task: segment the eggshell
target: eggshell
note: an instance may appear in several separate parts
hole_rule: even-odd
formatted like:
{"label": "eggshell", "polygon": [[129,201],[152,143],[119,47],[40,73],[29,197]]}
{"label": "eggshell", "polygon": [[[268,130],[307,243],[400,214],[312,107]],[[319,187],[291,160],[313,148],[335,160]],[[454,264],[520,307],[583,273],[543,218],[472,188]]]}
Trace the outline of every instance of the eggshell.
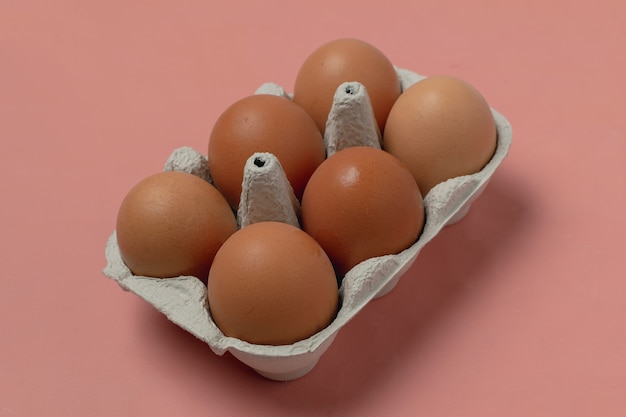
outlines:
{"label": "eggshell", "polygon": [[281,222],[263,221],[242,228],[230,237],[220,248],[216,255],[209,274],[208,285],[208,299],[211,316],[221,330],[226,334],[252,343],[272,345],[286,345],[305,339],[326,327],[335,316],[338,303],[338,289],[334,271],[330,260],[318,242],[298,227]]}
{"label": "eggshell", "polygon": [[315,121],[320,131],[324,132],[326,123],[333,101],[333,96],[339,85],[345,82],[358,82],[364,85],[368,91],[379,130],[383,131],[388,113],[401,91],[401,86],[393,65],[385,55],[374,46],[362,40],[346,38],[331,41],[314,50],[304,61],[298,72],[294,86],[293,100],[307,111]]}
{"label": "eggshell", "polygon": [[242,189],[243,171],[246,160],[255,152],[270,152],[278,158],[297,197],[301,197],[309,177],[326,156],[322,135],[317,129],[311,117],[299,106],[289,99],[275,94],[255,94],[243,98],[230,105],[220,116],[213,127],[208,146],[208,161],[213,182],[226,198],[233,209],[237,210]]}
{"label": "eggshell", "polygon": [[[122,289],[132,292],[152,305],[179,326],[205,342],[215,354],[222,355],[227,351],[268,379],[286,381],[302,377],[312,370],[331,345],[338,332],[364,307],[372,300],[385,295],[392,291],[402,275],[413,263],[423,247],[435,237],[441,229],[457,221],[465,215],[473,202],[488,183],[492,175],[507,155],[511,145],[512,133],[511,127],[506,118],[495,110],[491,109],[497,128],[497,147],[491,160],[477,173],[454,178],[436,185],[424,199],[426,222],[421,235],[415,244],[398,254],[372,258],[358,264],[346,274],[339,289],[341,305],[336,317],[329,326],[308,338],[289,345],[271,346],[251,344],[235,338],[226,337],[212,321],[206,305],[206,286],[195,277],[184,277],[162,280],[148,277],[134,276],[121,260],[115,230],[110,236],[105,246],[106,265],[103,271],[105,276],[116,281]],[[404,90],[424,77],[410,70],[395,67],[396,72]],[[361,117],[362,115],[346,115],[344,117]],[[362,107],[356,106],[355,111],[361,111]]]}
{"label": "eggshell", "polygon": [[135,274],[166,278],[184,275],[193,275],[205,280],[216,252],[224,242],[237,228],[235,217],[223,196],[207,181],[190,173],[175,171],[166,171],[151,175],[139,182],[128,192],[119,209],[116,224],[117,236],[120,250],[126,264]]}
{"label": "eggshell", "polygon": [[422,196],[415,180],[405,165],[392,155],[380,149],[367,146],[354,146],[340,150],[325,160],[314,173],[306,187],[302,200],[301,219],[303,229],[318,241],[330,257],[340,280],[346,272],[357,264],[371,257],[398,253],[407,248],[417,240],[424,224],[424,212]]}
{"label": "eggshell", "polygon": [[488,104],[481,94],[472,85],[456,77],[444,76],[431,76],[414,84],[400,95],[394,104],[389,114],[384,135],[384,149],[405,163],[418,183],[425,196],[433,186],[450,178],[477,172],[492,158],[496,144],[496,126]]}

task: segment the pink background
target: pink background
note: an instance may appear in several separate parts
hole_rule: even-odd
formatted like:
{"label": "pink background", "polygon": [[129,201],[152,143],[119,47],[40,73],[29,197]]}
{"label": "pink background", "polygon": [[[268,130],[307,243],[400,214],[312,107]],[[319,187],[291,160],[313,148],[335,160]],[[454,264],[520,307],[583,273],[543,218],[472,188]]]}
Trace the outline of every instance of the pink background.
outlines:
{"label": "pink background", "polygon": [[[0,266],[0,417],[61,416],[407,416],[626,416],[626,264],[624,260],[626,129],[626,3],[619,1],[474,1],[386,1],[364,6],[363,1],[268,2],[148,1],[0,1]],[[452,74],[470,81],[514,126],[512,151],[468,216],[430,242],[393,292],[370,304],[344,328],[312,373],[299,380],[282,384],[263,379],[229,355],[220,357],[137,298],[103,276],[105,240],[113,230],[119,202],[136,181],[160,169],[171,150],[188,145],[204,152],[212,125],[226,106],[271,80],[291,91],[299,64],[317,45],[341,36],[359,37],[381,48],[396,65],[427,75]]]}

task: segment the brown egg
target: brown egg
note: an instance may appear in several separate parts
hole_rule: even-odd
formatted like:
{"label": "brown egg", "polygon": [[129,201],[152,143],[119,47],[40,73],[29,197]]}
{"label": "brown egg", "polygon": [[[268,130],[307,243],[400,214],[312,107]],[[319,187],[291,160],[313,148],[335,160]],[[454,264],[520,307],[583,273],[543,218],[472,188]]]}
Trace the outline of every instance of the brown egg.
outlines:
{"label": "brown egg", "polygon": [[254,152],[269,152],[277,157],[292,187],[297,198],[301,198],[303,191],[310,176],[325,157],[325,150],[322,136],[310,116],[300,107],[287,98],[264,94],[260,94],[243,98],[227,108],[214,125],[208,145],[208,159],[212,177],[216,186],[226,198],[233,209],[238,208],[242,188],[243,170],[246,161]]}
{"label": "brown egg", "polygon": [[301,211],[303,229],[319,242],[331,259],[340,277],[357,264],[372,257],[398,253],[413,244],[420,235],[424,222],[424,209],[420,191],[410,172],[397,158],[382,150],[369,147],[349,147],[334,154],[321,164],[310,180],[303,196]]}
{"label": "brown egg", "polygon": [[338,304],[338,289],[333,269],[328,257],[317,242],[299,228],[281,222],[260,222],[244,227],[230,237],[217,253],[208,278],[208,302],[213,319],[225,335],[238,338],[251,343],[269,345],[284,345],[308,338],[329,325],[336,315]]}
{"label": "brown egg", "polygon": [[297,75],[294,88],[294,101],[301,106],[312,116],[321,132],[323,133],[336,89],[341,83],[355,81],[364,85],[369,95],[379,129],[383,132],[387,116],[393,104],[401,92],[401,86],[394,67],[387,57],[379,50],[365,41],[354,39],[337,39],[321,46],[306,58]]}
{"label": "brown egg", "polygon": [[122,258],[134,275],[164,278],[191,274],[206,282],[209,268],[218,249],[237,228],[235,216],[225,199],[210,183],[191,174],[180,172],[169,171],[155,174],[142,180],[131,189],[121,204],[117,217],[116,234]]}
{"label": "brown egg", "polygon": [[389,115],[383,140],[384,149],[398,158],[409,168],[419,185],[424,196],[437,184],[454,177],[471,174],[480,171],[492,157],[496,146],[496,126],[488,104],[477,90],[466,82],[457,78],[445,76],[434,76],[421,80],[410,87],[398,98]]}

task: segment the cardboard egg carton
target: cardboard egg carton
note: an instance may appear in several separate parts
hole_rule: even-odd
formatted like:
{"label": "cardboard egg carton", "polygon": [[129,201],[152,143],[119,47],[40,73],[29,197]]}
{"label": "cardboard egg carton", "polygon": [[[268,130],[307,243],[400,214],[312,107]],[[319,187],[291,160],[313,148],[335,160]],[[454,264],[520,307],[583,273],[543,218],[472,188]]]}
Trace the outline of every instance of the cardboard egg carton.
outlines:
{"label": "cardboard egg carton", "polygon": [[[461,219],[487,184],[490,178],[509,151],[512,135],[511,126],[503,115],[492,109],[497,129],[497,147],[492,159],[480,172],[451,179],[437,185],[424,198],[426,221],[421,236],[412,246],[397,254],[371,258],[357,265],[346,274],[339,290],[340,308],[335,319],[327,328],[308,338],[289,345],[273,346],[252,344],[223,334],[213,321],[208,307],[205,284],[195,277],[187,276],[163,279],[133,275],[123,262],[114,231],[108,240],[105,251],[107,263],[103,271],[104,275],[116,281],[122,289],[132,292],[166,315],[168,319],[205,342],[215,354],[220,355],[229,352],[241,361],[269,379],[285,381],[301,377],[314,368],[320,358],[332,343],[338,332],[369,302],[390,292],[403,274],[413,263],[423,247],[445,227]],[[242,197],[237,216],[240,227],[259,221],[275,220],[298,225],[299,205],[277,159],[272,154],[258,153],[249,158],[245,166]],[[359,83],[344,83],[337,90],[328,120],[324,139],[328,155],[346,147],[358,145],[380,147],[380,136],[365,89]],[[210,168],[204,155],[189,147],[175,149],[166,162],[164,169],[189,172],[211,182]],[[403,90],[424,77],[409,70],[396,68]],[[273,94],[292,98],[281,86],[267,82],[257,90],[256,94]]]}

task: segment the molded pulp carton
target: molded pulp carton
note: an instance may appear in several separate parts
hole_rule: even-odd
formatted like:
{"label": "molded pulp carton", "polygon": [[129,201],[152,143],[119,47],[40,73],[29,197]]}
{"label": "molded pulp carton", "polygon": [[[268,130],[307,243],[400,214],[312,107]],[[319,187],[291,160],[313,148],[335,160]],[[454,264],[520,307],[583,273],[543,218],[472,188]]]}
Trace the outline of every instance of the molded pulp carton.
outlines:
{"label": "molded pulp carton", "polygon": [[[461,219],[487,184],[492,175],[509,151],[512,135],[511,127],[504,116],[492,109],[497,129],[497,148],[490,162],[478,173],[451,179],[434,187],[424,198],[426,221],[422,234],[412,246],[398,254],[368,259],[350,270],[343,279],[339,290],[340,308],[335,319],[329,326],[313,336],[290,345],[276,346],[256,345],[224,335],[212,320],[207,304],[206,287],[198,278],[187,276],[163,279],[133,275],[123,262],[117,244],[115,232],[110,236],[105,249],[107,264],[103,271],[104,275],[116,281],[122,289],[132,292],[152,305],[176,324],[205,342],[215,354],[222,355],[227,351],[265,377],[285,381],[301,377],[310,371],[329,347],[342,327],[370,301],[391,291],[405,271],[411,266],[424,246],[444,227]],[[242,201],[237,214],[240,227],[262,220],[277,220],[298,225],[297,214],[299,207],[278,160],[271,154],[262,153],[251,156],[244,170]],[[328,155],[348,146],[363,145],[379,147],[380,133],[375,125],[368,95],[359,83],[344,83],[337,90],[327,124],[325,142]],[[165,164],[165,170],[177,170],[192,173],[210,182],[211,176],[206,157],[188,146],[175,150]],[[424,77],[408,70],[396,68],[403,90]],[[256,94],[274,94],[292,98],[279,85],[268,83],[257,89]]]}

